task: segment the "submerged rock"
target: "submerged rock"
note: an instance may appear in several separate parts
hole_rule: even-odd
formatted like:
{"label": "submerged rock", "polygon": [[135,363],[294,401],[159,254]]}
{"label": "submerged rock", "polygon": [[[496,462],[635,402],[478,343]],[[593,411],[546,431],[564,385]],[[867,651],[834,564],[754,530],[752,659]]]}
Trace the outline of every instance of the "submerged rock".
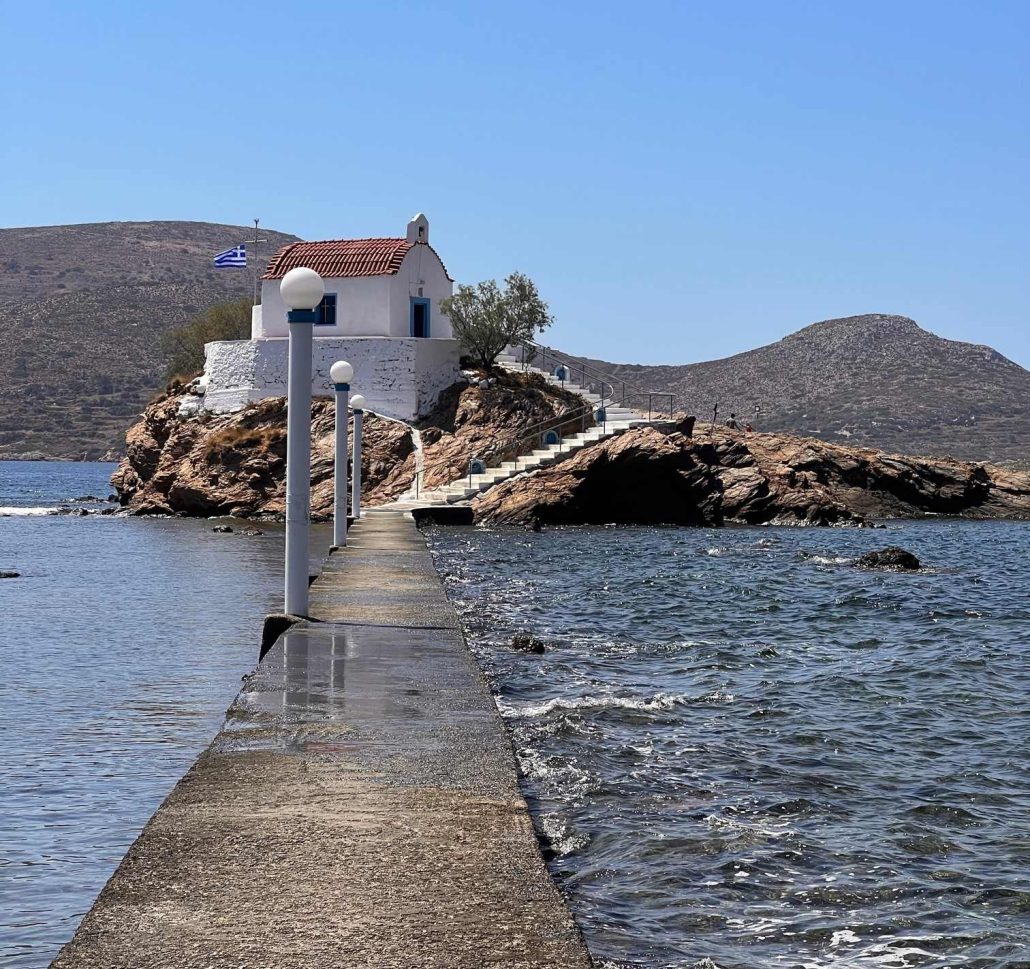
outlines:
{"label": "submerged rock", "polygon": [[520,632],[513,637],[511,645],[514,650],[535,654],[544,654],[546,647],[544,641],[537,638],[526,632]]}
{"label": "submerged rock", "polygon": [[228,533],[233,533],[233,528],[228,525],[217,525],[212,528],[212,532],[225,534]]}
{"label": "submerged rock", "polygon": [[884,549],[866,553],[858,557],[855,561],[855,565],[865,568],[873,568],[914,571],[921,569],[920,560],[912,553],[897,546],[892,546]]}

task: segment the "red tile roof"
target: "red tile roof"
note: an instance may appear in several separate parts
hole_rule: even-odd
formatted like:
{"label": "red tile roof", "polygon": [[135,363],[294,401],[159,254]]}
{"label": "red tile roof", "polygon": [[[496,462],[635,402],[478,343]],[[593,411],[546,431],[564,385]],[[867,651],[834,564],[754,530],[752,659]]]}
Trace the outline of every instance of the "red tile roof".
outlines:
{"label": "red tile roof", "polygon": [[[293,243],[285,246],[278,251],[269,263],[262,279],[280,279],[291,269],[302,266],[313,269],[325,278],[365,277],[397,273],[406,254],[415,244],[403,238],[368,238],[360,239]],[[425,245],[429,250],[439,259],[432,247]]]}

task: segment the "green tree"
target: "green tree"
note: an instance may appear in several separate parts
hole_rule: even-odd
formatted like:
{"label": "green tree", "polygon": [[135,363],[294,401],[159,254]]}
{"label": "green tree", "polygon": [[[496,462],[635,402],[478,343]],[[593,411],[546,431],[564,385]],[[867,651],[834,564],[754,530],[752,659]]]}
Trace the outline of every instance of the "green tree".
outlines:
{"label": "green tree", "polygon": [[211,341],[249,339],[251,330],[251,314],[252,304],[248,298],[216,304],[187,323],[168,332],[162,338],[162,350],[166,359],[166,378],[178,375],[193,376],[200,373],[204,366],[204,345]]}
{"label": "green tree", "polygon": [[468,352],[487,370],[491,367],[498,353],[510,344],[518,344],[531,339],[553,322],[547,304],[540,298],[537,288],[530,278],[520,272],[514,272],[506,278],[503,291],[494,280],[484,281],[475,286],[459,285],[456,294],[441,301],[441,309],[450,319],[454,334]]}

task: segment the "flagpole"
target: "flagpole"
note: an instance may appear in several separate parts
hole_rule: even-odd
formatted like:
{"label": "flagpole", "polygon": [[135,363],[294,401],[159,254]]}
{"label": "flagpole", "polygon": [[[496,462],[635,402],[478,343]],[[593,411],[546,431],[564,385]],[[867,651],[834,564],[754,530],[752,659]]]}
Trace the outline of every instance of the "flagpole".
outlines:
{"label": "flagpole", "polygon": [[259,219],[255,218],[254,221],[255,231],[253,243],[254,247],[254,276],[253,299],[253,306],[258,305],[258,265],[256,249],[259,241],[258,236],[258,229]]}

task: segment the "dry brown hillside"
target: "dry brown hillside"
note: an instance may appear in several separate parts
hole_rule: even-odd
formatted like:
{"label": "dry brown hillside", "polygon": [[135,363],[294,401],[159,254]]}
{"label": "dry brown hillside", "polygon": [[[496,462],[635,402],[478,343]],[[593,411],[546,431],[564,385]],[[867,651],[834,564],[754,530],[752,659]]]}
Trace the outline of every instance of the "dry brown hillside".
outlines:
{"label": "dry brown hillside", "polygon": [[[215,253],[253,237],[253,228],[193,222],[119,222],[0,230],[0,458],[32,455],[65,458],[98,457],[110,449],[122,451],[125,431],[163,382],[165,365],[159,348],[162,334],[219,301],[250,295],[254,278],[248,270],[215,270],[211,261]],[[257,248],[261,264],[281,245],[297,237],[263,230],[267,243]]]}
{"label": "dry brown hillside", "polygon": [[1021,463],[1030,457],[1030,372],[987,346],[942,339],[902,316],[872,314],[818,322],[767,346],[719,360],[680,366],[646,366],[595,362],[637,388],[675,392],[678,407],[708,421],[718,400],[720,420],[734,412],[756,422],[758,428],[897,452]]}

